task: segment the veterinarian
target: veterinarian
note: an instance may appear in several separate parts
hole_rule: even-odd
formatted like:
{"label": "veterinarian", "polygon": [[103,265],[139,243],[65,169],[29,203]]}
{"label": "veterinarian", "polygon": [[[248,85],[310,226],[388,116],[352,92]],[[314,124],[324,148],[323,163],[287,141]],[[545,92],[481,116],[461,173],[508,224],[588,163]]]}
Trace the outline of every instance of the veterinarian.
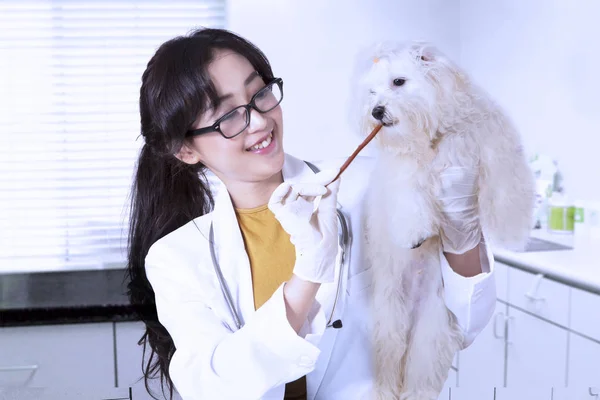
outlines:
{"label": "veterinarian", "polygon": [[[133,186],[128,267],[130,299],[139,311],[147,327],[143,342],[153,357],[143,370],[147,378],[157,372],[165,379],[167,399],[173,386],[184,400],[249,399],[358,399],[369,392],[373,378],[368,301],[371,268],[363,261],[363,201],[373,161],[358,157],[337,181],[328,186],[344,159],[310,164],[283,152],[282,85],[262,52],[247,41],[225,30],[205,29],[165,42],[150,60],[143,75],[140,96],[141,131],[144,141]],[[468,346],[489,321],[496,299],[492,256],[483,243],[476,213],[476,171],[449,167],[442,179],[445,187],[439,201],[450,222],[442,231],[441,265],[446,303],[464,332],[464,347]],[[203,172],[213,172],[224,185],[211,192]],[[347,239],[338,241],[341,226],[338,208],[347,224]]]}

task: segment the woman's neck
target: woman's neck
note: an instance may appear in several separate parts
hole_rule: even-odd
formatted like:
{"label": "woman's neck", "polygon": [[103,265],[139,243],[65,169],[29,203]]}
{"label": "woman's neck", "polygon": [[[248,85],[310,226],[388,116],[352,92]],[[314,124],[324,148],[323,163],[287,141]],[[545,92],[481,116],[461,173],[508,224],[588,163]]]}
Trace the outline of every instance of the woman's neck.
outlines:
{"label": "woman's neck", "polygon": [[232,200],[234,207],[240,209],[247,209],[259,207],[268,203],[273,192],[283,181],[283,177],[281,173],[279,173],[266,180],[258,182],[229,182],[226,186]]}

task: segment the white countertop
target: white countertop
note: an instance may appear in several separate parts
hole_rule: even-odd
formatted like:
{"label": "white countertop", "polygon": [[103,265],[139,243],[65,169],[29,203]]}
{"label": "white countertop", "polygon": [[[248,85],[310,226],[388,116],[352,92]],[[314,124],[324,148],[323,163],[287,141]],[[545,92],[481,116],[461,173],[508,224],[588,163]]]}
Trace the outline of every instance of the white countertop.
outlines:
{"label": "white countertop", "polygon": [[560,250],[525,252],[515,252],[497,249],[492,249],[496,261],[511,265],[533,273],[541,273],[549,278],[569,285],[600,294],[600,240],[582,239],[577,238],[572,235],[556,234],[549,233],[544,230],[533,230],[531,236],[573,247],[573,250]]}

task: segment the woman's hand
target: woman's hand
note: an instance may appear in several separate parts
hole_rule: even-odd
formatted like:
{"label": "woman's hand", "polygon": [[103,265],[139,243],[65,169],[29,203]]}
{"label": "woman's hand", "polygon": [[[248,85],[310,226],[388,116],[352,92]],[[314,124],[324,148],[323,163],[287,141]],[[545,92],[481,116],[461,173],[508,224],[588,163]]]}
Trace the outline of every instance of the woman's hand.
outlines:
{"label": "woman's hand", "polygon": [[456,254],[462,254],[475,248],[481,242],[482,234],[478,212],[478,167],[449,166],[440,176],[442,187],[439,202],[444,219],[440,233],[444,252]]}
{"label": "woman's hand", "polygon": [[440,234],[444,253],[450,267],[458,274],[464,277],[474,277],[483,271],[479,245],[482,240],[482,232],[479,220],[478,209],[478,167],[451,166],[441,173],[442,190],[439,201],[444,218]]}
{"label": "woman's hand", "polygon": [[334,282],[335,262],[338,250],[337,194],[339,187],[340,179],[325,187],[337,174],[338,170],[326,170],[315,174],[310,181],[293,184],[284,182],[274,191],[269,202],[269,208],[274,214],[288,234],[296,249],[296,261],[293,273],[305,281],[320,283]]}
{"label": "woman's hand", "polygon": [[338,223],[336,214],[339,180],[326,187],[325,186],[337,175],[337,171],[322,171],[314,176],[310,182],[294,184],[284,182],[274,191],[269,203],[269,207],[289,235],[296,249],[296,260],[292,277],[284,286],[284,294],[287,318],[292,328],[298,333],[304,324],[313,305],[316,295],[321,283],[334,281],[335,267],[335,261],[337,254]]}

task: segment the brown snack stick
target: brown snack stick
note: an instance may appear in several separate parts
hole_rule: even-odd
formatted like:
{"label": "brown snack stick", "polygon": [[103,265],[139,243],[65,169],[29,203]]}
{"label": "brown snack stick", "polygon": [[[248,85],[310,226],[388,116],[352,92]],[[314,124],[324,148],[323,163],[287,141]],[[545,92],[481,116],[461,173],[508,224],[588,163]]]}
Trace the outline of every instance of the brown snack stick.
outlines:
{"label": "brown snack stick", "polygon": [[334,179],[330,183],[325,186],[327,186],[339,178],[344,171],[356,157],[361,150],[373,139],[382,127],[382,124],[378,124],[369,135],[357,148],[348,158],[341,167],[338,173]]}

